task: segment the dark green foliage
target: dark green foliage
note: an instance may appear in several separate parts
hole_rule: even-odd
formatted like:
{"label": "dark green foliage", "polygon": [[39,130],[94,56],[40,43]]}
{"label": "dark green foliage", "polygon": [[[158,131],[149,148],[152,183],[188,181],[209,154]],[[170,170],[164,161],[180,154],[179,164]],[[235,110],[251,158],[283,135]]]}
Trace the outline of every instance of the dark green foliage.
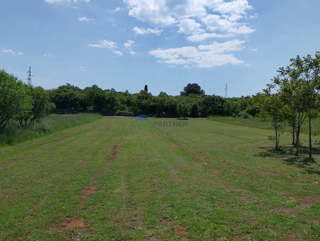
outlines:
{"label": "dark green foliage", "polygon": [[246,119],[250,119],[251,118],[250,114],[249,114],[245,112],[241,115],[242,117],[242,118]]}
{"label": "dark green foliage", "polygon": [[226,99],[216,95],[199,95],[200,92],[203,93],[197,84],[192,84],[192,86],[201,91],[188,91],[188,94],[183,96],[169,96],[164,92],[160,92],[158,96],[154,96],[145,89],[136,94],[132,94],[127,91],[123,92],[118,92],[113,89],[104,90],[95,85],[86,88],[82,90],[69,84],[67,84],[50,91],[51,101],[56,104],[58,113],[72,112],[91,112],[100,113],[104,115],[109,115],[128,116],[140,114],[146,114],[150,116],[163,117],[207,117],[211,115],[224,115],[231,116],[233,113],[238,115],[241,111],[245,111],[254,117],[260,111],[257,105],[252,108],[253,102],[251,97],[232,98]]}
{"label": "dark green foliage", "polygon": [[190,109],[188,104],[184,102],[179,102],[177,106],[177,110],[178,116],[183,118],[188,117],[190,113]]}
{"label": "dark green foliage", "polygon": [[190,83],[185,87],[184,86],[184,90],[181,92],[180,93],[181,96],[189,96],[191,94],[200,95],[204,95],[205,93],[205,91],[201,89],[201,87],[199,85],[195,83],[191,84]]}
{"label": "dark green foliage", "polygon": [[[284,117],[292,128],[292,144],[296,146],[296,155],[299,155],[299,150],[300,142],[299,137],[302,125],[305,119],[308,118],[309,140],[309,159],[312,159],[312,130],[311,121],[313,117],[312,111],[318,108],[320,87],[320,52],[316,52],[314,59],[311,55],[301,58],[298,56],[290,60],[290,65],[285,68],[279,68],[278,72],[278,76],[273,79],[273,83],[267,85],[269,93],[266,94],[270,95],[270,89],[276,89],[279,98],[279,102],[277,106],[274,106],[274,109],[282,109],[284,113]],[[269,95],[264,97],[269,98]]]}
{"label": "dark green foliage", "polygon": [[68,83],[57,88],[46,91],[39,87],[35,88],[25,85],[15,77],[8,74],[2,70],[1,75],[0,104],[1,108],[0,121],[0,128],[4,128],[12,120],[17,119],[23,127],[29,127],[46,116],[54,110],[58,113],[67,113],[90,112],[99,113],[105,115],[130,116],[140,114],[146,114],[150,116],[165,117],[207,117],[211,115],[225,115],[230,116],[234,114],[238,115],[242,110],[253,116],[260,112],[258,106],[253,106],[253,102],[251,97],[232,98],[226,99],[216,95],[204,95],[204,92],[198,84],[188,84],[185,88],[181,96],[170,96],[161,91],[157,97],[148,92],[148,85],[137,94],[132,94],[127,91],[123,92],[118,92],[113,88],[105,90],[95,85],[81,89]]}
{"label": "dark green foliage", "polygon": [[0,72],[0,130],[6,127],[13,121],[17,119],[22,127],[28,127],[32,125],[36,122],[40,122],[54,107],[54,105],[49,103],[49,97],[47,92],[40,87],[35,88],[27,85],[23,83],[14,76],[9,74],[6,71],[2,70]]}
{"label": "dark green foliage", "polygon": [[201,99],[200,106],[201,117],[207,117],[211,115],[223,115],[224,113],[224,107],[225,101],[222,97],[214,95],[211,96],[207,95],[203,95]]}
{"label": "dark green foliage", "polygon": [[260,113],[260,109],[258,105],[256,104],[251,104],[253,105],[249,105],[245,110],[245,112],[252,116],[255,116],[259,114]]}
{"label": "dark green foliage", "polygon": [[77,112],[84,110],[83,105],[85,101],[84,95],[82,90],[79,88],[75,86],[71,85],[67,83],[68,84],[58,87],[58,89],[52,90],[50,91],[51,101],[55,103],[57,109],[60,110],[66,110],[70,111]]}
{"label": "dark green foliage", "polygon": [[194,103],[191,105],[190,112],[190,116],[193,117],[199,117],[199,109],[200,111],[198,103]]}
{"label": "dark green foliage", "polygon": [[21,112],[17,117],[17,119],[22,127],[27,127],[27,128],[31,126],[35,123],[40,123],[42,119],[46,117],[48,114],[52,112],[55,107],[55,105],[49,101],[49,96],[47,92],[41,87],[38,87],[34,88],[31,86],[27,87],[28,91],[28,95],[32,98],[30,99],[31,103],[31,108],[28,110]]}

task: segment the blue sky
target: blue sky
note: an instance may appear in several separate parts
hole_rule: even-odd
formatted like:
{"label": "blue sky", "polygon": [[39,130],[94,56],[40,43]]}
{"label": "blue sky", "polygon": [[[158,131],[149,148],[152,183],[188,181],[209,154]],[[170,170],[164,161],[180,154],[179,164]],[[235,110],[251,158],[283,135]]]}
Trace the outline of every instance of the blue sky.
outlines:
{"label": "blue sky", "polygon": [[147,84],[151,93],[156,96],[161,91],[177,96],[188,83],[198,83],[208,94],[225,95],[225,84],[228,83],[228,97],[256,94],[277,74],[277,69],[288,65],[290,59],[297,55],[304,56],[320,50],[319,0],[232,0],[122,0],[116,1],[94,0],[0,0],[1,7],[0,24],[0,67],[26,81],[27,71],[31,65],[33,74],[33,85],[51,89],[67,83],[83,88],[96,84],[104,89],[114,88],[118,91],[138,92]]}

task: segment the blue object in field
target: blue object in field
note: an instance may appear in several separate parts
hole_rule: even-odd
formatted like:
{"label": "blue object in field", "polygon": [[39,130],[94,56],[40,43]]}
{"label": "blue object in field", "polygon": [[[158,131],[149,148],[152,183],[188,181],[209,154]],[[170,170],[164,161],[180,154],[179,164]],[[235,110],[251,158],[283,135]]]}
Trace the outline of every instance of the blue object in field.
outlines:
{"label": "blue object in field", "polygon": [[149,116],[144,114],[142,114],[135,116],[133,119],[133,121],[150,121],[150,117]]}

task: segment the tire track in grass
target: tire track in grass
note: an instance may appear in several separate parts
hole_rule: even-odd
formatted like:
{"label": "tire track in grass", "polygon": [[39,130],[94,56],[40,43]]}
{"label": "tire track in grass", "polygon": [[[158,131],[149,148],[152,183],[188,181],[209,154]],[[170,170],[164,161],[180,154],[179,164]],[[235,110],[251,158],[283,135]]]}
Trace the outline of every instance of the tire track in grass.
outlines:
{"label": "tire track in grass", "polygon": [[[111,146],[111,156],[109,156],[92,176],[90,179],[90,183],[85,187],[82,189],[79,195],[81,200],[79,205],[78,206],[78,212],[80,212],[86,207],[86,203],[88,199],[89,199],[91,195],[101,191],[95,187],[94,186],[94,182],[96,186],[99,183],[98,176],[101,175],[103,169],[108,165],[113,162],[117,159],[118,151],[120,145],[122,141],[122,137],[117,143]],[[78,220],[74,218],[67,218],[67,221],[62,222],[62,224],[67,227],[61,229],[64,230],[68,230],[71,228],[75,227],[79,228],[77,235],[73,238],[76,240],[80,240],[79,238],[84,236],[85,235],[89,235],[93,233],[89,232],[89,228],[85,221],[81,220]],[[92,155],[93,151],[94,148],[91,148],[86,157],[88,158]]]}
{"label": "tire track in grass", "polygon": [[113,163],[111,162],[114,162],[117,158],[119,145],[121,144],[122,140],[120,140],[117,144],[113,145],[112,150],[111,158],[110,156],[107,160],[107,162]]}
{"label": "tire track in grass", "polygon": [[[111,146],[111,153],[109,157],[105,160],[95,173],[91,176],[90,181],[87,186],[82,189],[79,194],[80,202],[78,206],[78,212],[80,213],[86,207],[86,203],[89,198],[94,194],[101,191],[94,186],[94,182],[96,186],[99,183],[98,176],[102,174],[102,170],[108,165],[113,162],[117,159],[118,151],[120,145],[122,141],[122,137],[117,143]],[[81,237],[87,236],[93,234],[89,230],[89,226],[85,220],[82,220],[71,217],[67,217],[66,220],[58,224],[61,228],[62,225],[61,231],[69,232],[73,228],[77,228],[76,235],[72,238],[79,241]],[[90,158],[93,152],[95,146],[89,150],[86,156],[86,160]]]}
{"label": "tire track in grass", "polygon": [[[81,218],[82,208],[85,208],[87,200],[98,190],[90,184],[90,177],[83,179],[82,174],[86,174],[86,176],[91,173],[99,170],[100,163],[105,163],[105,157],[99,161],[99,159],[102,153],[105,153],[104,146],[105,148],[105,137],[107,134],[102,135],[99,126],[94,126],[94,128],[89,128],[90,132],[86,131],[86,134],[73,139],[71,139],[76,141],[69,142],[69,146],[56,144],[59,148],[56,149],[60,155],[65,157],[61,159],[61,164],[70,164],[70,160],[79,164],[76,169],[72,168],[73,169],[68,168],[67,172],[63,172],[59,171],[62,180],[71,173],[74,173],[72,180],[77,182],[81,180],[81,182],[86,179],[89,181],[85,187],[80,189],[77,193],[71,192],[69,196],[78,195],[80,201],[72,215],[71,211],[62,221],[50,224],[42,231],[45,233],[61,230],[59,236],[61,240],[67,239],[71,237],[76,240],[78,240],[82,237],[92,234],[89,229],[89,222],[85,219]],[[83,156],[82,161],[77,161],[77,157]],[[64,182],[59,181],[59,183],[54,184],[61,186]],[[71,153],[75,153],[76,157],[72,157]],[[81,148],[83,149],[80,154],[78,152]],[[56,168],[56,162],[54,168],[53,173]],[[89,150],[83,147],[90,147]],[[80,147],[77,142],[81,143]],[[94,135],[95,131],[98,135]],[[62,187],[62,191],[64,191],[64,187]],[[37,212],[34,210],[30,212]],[[103,119],[107,121],[109,119]]]}
{"label": "tire track in grass", "polygon": [[[150,212],[157,217],[157,221],[163,224],[162,231],[163,232],[174,234],[178,240],[188,240],[186,236],[188,232],[186,228],[177,220],[174,221],[167,217],[167,213],[168,209],[174,209],[174,207],[170,205],[166,199],[170,196],[175,196],[176,194],[170,189],[175,186],[178,188],[186,186],[185,185],[180,168],[176,168],[176,163],[166,159],[163,154],[166,153],[170,156],[170,151],[165,152],[159,151],[159,147],[163,145],[169,145],[168,140],[172,143],[178,143],[169,133],[160,130],[156,127],[157,131],[156,133],[149,131],[141,135],[142,137],[140,141],[147,150],[152,150],[152,152],[148,151],[146,153],[147,156],[145,158],[147,163],[152,163],[152,157],[148,156],[153,154],[155,158],[162,157],[159,161],[164,168],[156,169],[157,165],[147,168],[147,176],[149,176],[148,180],[151,180],[153,188],[145,190],[148,192],[146,194],[152,201],[157,197],[159,203],[154,203],[156,209],[160,209],[157,211],[146,209],[145,213],[148,217],[148,212]],[[149,228],[147,233],[156,233],[152,238],[146,240],[168,240],[167,234],[159,238],[158,231]],[[182,143],[177,146],[183,147]],[[145,217],[142,219],[149,219]],[[158,138],[162,136],[164,138]],[[154,146],[158,147],[154,148]]]}
{"label": "tire track in grass", "polygon": [[207,165],[209,164],[208,160],[207,160],[203,157],[194,153],[192,149],[187,151],[186,147],[181,143],[174,139],[172,135],[164,131],[163,131],[156,127],[156,129],[160,131],[163,135],[165,138],[169,138],[170,141],[176,144],[175,145],[173,148],[174,149],[182,149],[186,152],[191,156],[197,158],[197,159],[202,161],[203,162]]}
{"label": "tire track in grass", "polygon": [[[101,166],[96,169],[96,171],[91,177],[87,185],[79,191],[78,195],[80,201],[76,209],[75,213],[71,216],[67,216],[64,221],[60,222],[50,225],[49,229],[60,230],[61,232],[60,237],[66,239],[71,237],[75,240],[80,240],[80,239],[93,234],[90,230],[89,222],[85,219],[79,218],[76,217],[81,217],[82,210],[86,207],[86,203],[89,198],[95,193],[100,192],[92,183],[95,182],[94,178],[100,170]],[[88,143],[93,143],[89,149],[85,155],[84,160],[80,163],[90,165],[90,160],[94,159],[93,154],[103,150],[104,144],[103,140],[103,136],[98,136],[98,139],[95,135],[91,135],[91,138],[86,140]],[[102,165],[105,165],[105,161],[103,161]],[[95,129],[99,130],[99,127],[95,128]]]}

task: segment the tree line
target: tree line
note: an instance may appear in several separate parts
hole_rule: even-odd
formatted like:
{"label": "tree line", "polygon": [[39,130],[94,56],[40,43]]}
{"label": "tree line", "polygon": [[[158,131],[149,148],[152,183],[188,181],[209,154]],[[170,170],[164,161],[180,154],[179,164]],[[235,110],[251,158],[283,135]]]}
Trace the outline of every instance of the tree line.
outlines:
{"label": "tree line", "polygon": [[50,99],[56,106],[56,111],[60,113],[67,112],[96,112],[105,115],[134,116],[140,114],[144,114],[157,117],[206,117],[213,115],[229,116],[231,115],[238,116],[245,113],[254,116],[259,113],[259,108],[257,104],[253,103],[253,98],[249,96],[237,98],[225,98],[215,95],[205,95],[198,84],[188,84],[181,93],[180,96],[171,96],[162,91],[155,96],[148,92],[148,85],[138,93],[129,93],[128,91],[118,92],[113,89],[104,90],[96,85],[82,89],[76,86],[67,84],[58,87],[57,89],[49,90]]}
{"label": "tree line", "polygon": [[8,73],[4,70],[0,70],[0,129],[4,128],[14,121],[19,122],[22,127],[28,128],[41,120],[51,113],[75,113],[84,112],[99,113],[103,115],[133,116],[141,114],[158,117],[207,117],[211,115],[230,116],[255,116],[259,114],[259,107],[250,96],[235,98],[223,98],[217,95],[206,95],[204,90],[197,84],[188,84],[181,92],[179,96],[172,96],[162,92],[155,96],[148,92],[148,88],[147,84],[139,93],[133,93],[117,91],[113,89],[103,89],[95,85],[83,89],[69,84],[62,85],[55,89],[45,90],[41,87],[35,87],[25,84],[15,76]]}

